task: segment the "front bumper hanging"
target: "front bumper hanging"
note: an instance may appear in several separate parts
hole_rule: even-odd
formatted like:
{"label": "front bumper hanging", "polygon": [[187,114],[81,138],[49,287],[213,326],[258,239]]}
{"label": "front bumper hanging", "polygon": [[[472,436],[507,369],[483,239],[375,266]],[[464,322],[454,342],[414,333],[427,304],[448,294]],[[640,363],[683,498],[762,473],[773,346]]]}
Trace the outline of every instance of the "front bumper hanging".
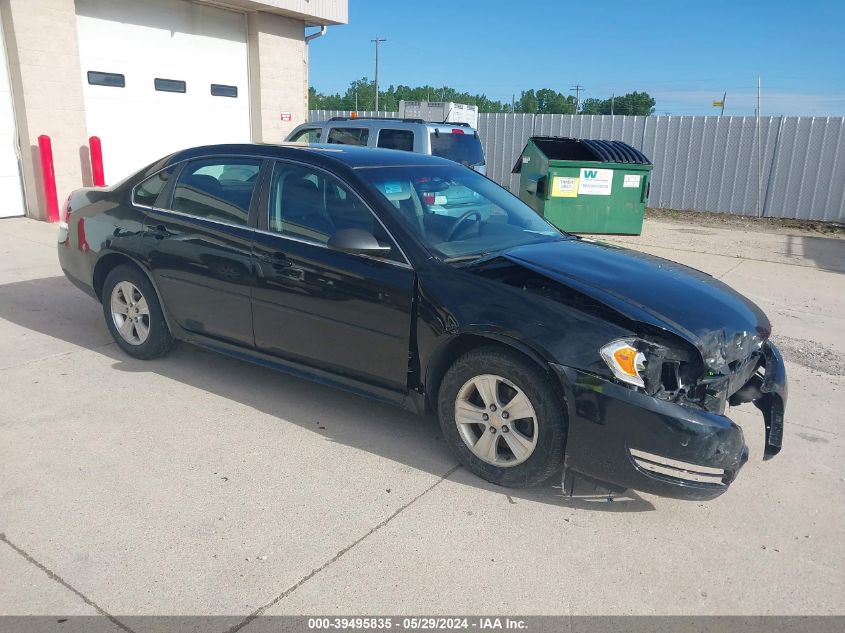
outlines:
{"label": "front bumper hanging", "polygon": [[[659,399],[591,374],[560,365],[553,365],[565,392],[569,415],[569,427],[566,454],[566,469],[617,488],[629,488],[665,496],[689,499],[709,499],[721,495],[726,490],[748,458],[748,450],[741,429],[725,415]],[[765,459],[771,458],[781,450],[787,389],[786,373],[780,353],[772,343],[766,342],[762,347],[765,374],[748,399],[762,412],[766,429]]]}

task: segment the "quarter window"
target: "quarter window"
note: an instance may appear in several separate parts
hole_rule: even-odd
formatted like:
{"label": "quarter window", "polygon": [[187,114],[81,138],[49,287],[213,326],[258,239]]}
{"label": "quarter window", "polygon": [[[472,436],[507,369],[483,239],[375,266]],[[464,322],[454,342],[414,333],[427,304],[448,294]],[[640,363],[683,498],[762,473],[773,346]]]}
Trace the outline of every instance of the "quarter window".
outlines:
{"label": "quarter window", "polygon": [[332,128],[329,132],[328,139],[328,143],[363,146],[367,146],[369,134],[369,129],[365,128]]}
{"label": "quarter window", "polygon": [[268,229],[273,232],[318,244],[325,245],[333,233],[340,230],[353,228],[365,230],[374,235],[379,242],[393,247],[387,259],[404,262],[403,257],[386,231],[360,199],[338,180],[324,172],[303,166],[279,162],[275,166],[270,186]]}
{"label": "quarter window", "polygon": [[133,202],[138,205],[153,207],[159,195],[168,181],[172,172],[172,167],[161,171],[144,181],[135,188],[133,192]]}
{"label": "quarter window", "polygon": [[208,159],[189,162],[183,169],[178,178],[174,191],[171,210],[237,225],[247,225],[249,210],[261,164],[259,159],[234,159]]}
{"label": "quarter window", "polygon": [[182,80],[177,80],[156,78],[154,81],[155,89],[157,91],[184,93],[186,92],[186,82]]}
{"label": "quarter window", "polygon": [[388,129],[383,129],[379,132],[378,141],[378,147],[383,148],[407,151],[413,151],[414,147],[414,133],[410,130]]}

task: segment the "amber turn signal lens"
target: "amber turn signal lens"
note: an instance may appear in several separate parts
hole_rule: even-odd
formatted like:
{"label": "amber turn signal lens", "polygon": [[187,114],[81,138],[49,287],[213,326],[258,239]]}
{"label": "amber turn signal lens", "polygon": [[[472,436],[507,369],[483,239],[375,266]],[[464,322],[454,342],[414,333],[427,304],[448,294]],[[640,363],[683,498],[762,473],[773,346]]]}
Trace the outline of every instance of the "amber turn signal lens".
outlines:
{"label": "amber turn signal lens", "polygon": [[622,347],[613,352],[613,356],[620,370],[630,376],[639,376],[635,365],[637,350],[631,347]]}
{"label": "amber turn signal lens", "polygon": [[620,339],[607,344],[600,351],[602,357],[616,378],[626,383],[640,387],[644,387],[644,382],[639,372],[645,368],[646,356],[633,345],[637,342],[633,339]]}

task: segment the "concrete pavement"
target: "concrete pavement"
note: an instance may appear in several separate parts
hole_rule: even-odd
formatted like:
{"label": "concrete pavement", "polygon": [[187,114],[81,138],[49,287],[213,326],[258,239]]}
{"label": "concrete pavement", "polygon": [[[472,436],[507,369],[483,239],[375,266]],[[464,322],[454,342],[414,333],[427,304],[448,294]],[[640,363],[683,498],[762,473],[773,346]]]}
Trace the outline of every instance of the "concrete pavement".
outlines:
{"label": "concrete pavement", "polygon": [[775,459],[762,463],[763,424],[753,406],[730,412],[744,428],[753,454],[729,492],[711,503],[682,502],[633,493],[612,501],[583,485],[577,498],[562,497],[559,481],[529,491],[492,487],[457,466],[441,438],[436,421],[183,345],[165,359],[144,363],[125,356],[110,340],[99,306],[64,280],[55,258],[55,227],[23,219],[0,222],[0,534],[0,614],[135,614],[384,614],[388,613],[637,614],[842,614],[845,601],[845,443],[840,419],[845,405],[845,376],[836,361],[845,355],[845,239],[750,232],[651,221],[641,237],[608,239],[705,269],[754,299],[771,317],[776,335],[786,340],[790,389],[784,451]]}

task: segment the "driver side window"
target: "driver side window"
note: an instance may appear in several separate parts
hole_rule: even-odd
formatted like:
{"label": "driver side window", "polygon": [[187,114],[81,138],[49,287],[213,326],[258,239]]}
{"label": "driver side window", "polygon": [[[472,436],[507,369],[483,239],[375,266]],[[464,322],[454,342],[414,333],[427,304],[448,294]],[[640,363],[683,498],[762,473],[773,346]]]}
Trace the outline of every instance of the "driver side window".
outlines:
{"label": "driver side window", "polygon": [[343,229],[361,229],[373,234],[380,243],[392,246],[391,253],[385,258],[399,262],[404,262],[403,256],[382,226],[360,199],[338,180],[325,172],[302,165],[277,162],[274,167],[270,188],[268,216],[268,231],[325,246],[332,234]]}

